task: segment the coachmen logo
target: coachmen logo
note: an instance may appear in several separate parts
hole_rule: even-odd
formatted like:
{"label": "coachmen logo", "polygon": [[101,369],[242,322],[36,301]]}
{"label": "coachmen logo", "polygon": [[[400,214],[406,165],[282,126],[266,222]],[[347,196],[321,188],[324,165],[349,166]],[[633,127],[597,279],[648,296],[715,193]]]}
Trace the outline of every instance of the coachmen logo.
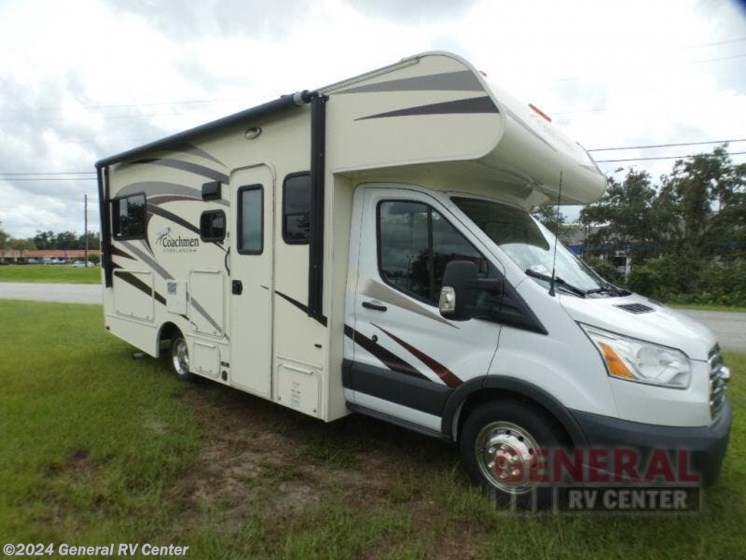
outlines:
{"label": "coachmen logo", "polygon": [[174,237],[171,227],[166,227],[157,234],[156,245],[159,245],[163,247],[165,252],[174,253],[182,253],[195,252],[199,246],[199,237],[184,237],[178,236]]}

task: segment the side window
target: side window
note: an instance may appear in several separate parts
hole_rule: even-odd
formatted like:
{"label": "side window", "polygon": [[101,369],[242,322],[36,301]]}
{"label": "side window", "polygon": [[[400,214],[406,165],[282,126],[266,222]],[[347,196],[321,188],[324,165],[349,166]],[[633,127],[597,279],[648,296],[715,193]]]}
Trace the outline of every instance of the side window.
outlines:
{"label": "side window", "polygon": [[225,239],[226,231],[226,216],[224,211],[220,210],[204,211],[200,218],[200,236],[202,241],[221,242]]}
{"label": "side window", "polygon": [[486,277],[493,274],[489,263],[444,217],[427,204],[407,201],[382,201],[378,207],[378,218],[379,270],[383,280],[394,287],[433,305],[437,305],[444,271],[448,262],[452,260],[470,260],[476,263],[481,276]]}
{"label": "side window", "polygon": [[146,233],[146,199],[145,194],[137,194],[120,198],[112,199],[112,210],[113,234],[115,239],[133,239],[144,238]]}
{"label": "side window", "polygon": [[430,259],[428,233],[428,223],[430,219],[429,207],[423,203],[398,201],[380,202],[378,208],[378,235],[379,269],[382,279],[389,284],[420,299],[430,300],[430,280],[427,266]]}
{"label": "side window", "polygon": [[263,250],[263,189],[261,185],[239,187],[238,195],[237,251],[242,254],[261,254]]}
{"label": "side window", "polygon": [[310,177],[308,173],[291,175],[285,178],[283,189],[283,204],[282,231],[284,241],[289,244],[305,244],[309,243],[310,223]]}

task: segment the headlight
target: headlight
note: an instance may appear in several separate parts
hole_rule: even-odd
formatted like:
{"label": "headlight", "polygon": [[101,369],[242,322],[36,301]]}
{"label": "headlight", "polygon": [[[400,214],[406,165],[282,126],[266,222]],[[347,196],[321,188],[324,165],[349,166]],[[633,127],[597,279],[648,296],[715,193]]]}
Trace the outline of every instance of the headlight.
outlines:
{"label": "headlight", "polygon": [[690,361],[684,353],[678,350],[627,337],[614,333],[585,325],[580,325],[600,352],[609,375],[621,379],[677,388],[685,388],[689,385],[691,370]]}

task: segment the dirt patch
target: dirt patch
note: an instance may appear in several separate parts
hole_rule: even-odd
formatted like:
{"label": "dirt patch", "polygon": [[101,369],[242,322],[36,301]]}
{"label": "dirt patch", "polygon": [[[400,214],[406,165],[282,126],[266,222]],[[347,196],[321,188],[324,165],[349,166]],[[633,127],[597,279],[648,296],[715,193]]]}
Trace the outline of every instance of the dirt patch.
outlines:
{"label": "dirt patch", "polygon": [[[445,444],[360,416],[352,416],[327,424],[260,399],[223,387],[214,388],[199,386],[181,396],[193,409],[202,430],[202,446],[191,470],[176,484],[174,495],[179,511],[174,531],[180,533],[194,529],[208,517],[227,533],[238,533],[255,520],[276,533],[309,515],[315,518],[330,500],[340,501],[353,512],[371,512],[403,508],[404,517],[410,517],[420,539],[430,535],[435,543],[431,553],[438,558],[468,558],[474,555],[453,537],[454,529],[446,519],[449,514],[429,492],[428,480],[435,473],[446,473],[454,458]],[[407,535],[399,544],[392,538],[388,546],[407,545]],[[374,559],[385,551],[372,552]]]}
{"label": "dirt patch", "polygon": [[87,475],[92,473],[96,470],[96,466],[87,449],[82,448],[78,448],[71,451],[63,462],[57,462],[50,464],[47,468],[47,474],[53,477],[65,474],[82,475]]}
{"label": "dirt patch", "polygon": [[200,387],[184,396],[194,410],[203,434],[202,449],[191,471],[178,484],[178,495],[185,510],[214,510],[243,518],[259,506],[276,518],[285,518],[319,502],[323,494],[332,490],[343,493],[351,503],[369,506],[374,502],[388,499],[392,484],[411,468],[411,464],[401,463],[390,457],[382,457],[365,450],[342,448],[346,461],[342,464],[355,463],[352,468],[340,468],[333,458],[327,462],[313,458],[316,454],[308,451],[316,447],[336,449],[331,426],[258,399],[228,390],[199,391]]}

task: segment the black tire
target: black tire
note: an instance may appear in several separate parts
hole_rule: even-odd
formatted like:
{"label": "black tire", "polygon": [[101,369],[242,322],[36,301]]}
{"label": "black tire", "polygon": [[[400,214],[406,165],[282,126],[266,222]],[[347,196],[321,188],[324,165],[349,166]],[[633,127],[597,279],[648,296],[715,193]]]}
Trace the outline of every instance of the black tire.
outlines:
{"label": "black tire", "polygon": [[545,484],[537,484],[536,469],[540,464],[541,450],[551,450],[565,445],[564,434],[555,421],[539,408],[507,400],[495,400],[481,405],[469,414],[463,425],[459,443],[462,459],[468,474],[477,484],[493,496],[498,507],[521,511],[541,510],[551,506],[552,488]]}
{"label": "black tire", "polygon": [[189,366],[190,362],[187,342],[180,331],[176,331],[172,336],[170,348],[169,362],[171,370],[182,380],[191,382],[195,380],[196,376],[190,371]]}

